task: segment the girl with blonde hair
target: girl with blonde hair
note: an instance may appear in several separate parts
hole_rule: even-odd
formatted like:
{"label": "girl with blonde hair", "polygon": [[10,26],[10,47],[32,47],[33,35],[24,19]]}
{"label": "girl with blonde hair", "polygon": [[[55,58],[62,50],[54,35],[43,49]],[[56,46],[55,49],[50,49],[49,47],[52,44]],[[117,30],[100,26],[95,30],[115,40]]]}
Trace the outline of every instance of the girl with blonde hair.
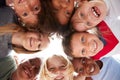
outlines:
{"label": "girl with blonde hair", "polygon": [[56,79],[65,80],[73,80],[73,73],[74,71],[72,63],[66,58],[64,56],[56,55],[52,55],[54,56],[50,57],[47,59],[46,60],[44,63],[40,73],[40,79],[43,80],[58,80]]}

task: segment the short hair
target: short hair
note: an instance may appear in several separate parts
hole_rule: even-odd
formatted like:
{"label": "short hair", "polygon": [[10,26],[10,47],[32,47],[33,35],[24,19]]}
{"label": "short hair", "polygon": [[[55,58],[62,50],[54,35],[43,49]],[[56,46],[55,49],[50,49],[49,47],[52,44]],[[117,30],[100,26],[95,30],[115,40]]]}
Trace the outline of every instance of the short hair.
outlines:
{"label": "short hair", "polygon": [[63,49],[66,55],[70,57],[73,57],[72,52],[71,41],[72,37],[75,32],[76,31],[69,33],[67,36],[63,37],[62,42]]}

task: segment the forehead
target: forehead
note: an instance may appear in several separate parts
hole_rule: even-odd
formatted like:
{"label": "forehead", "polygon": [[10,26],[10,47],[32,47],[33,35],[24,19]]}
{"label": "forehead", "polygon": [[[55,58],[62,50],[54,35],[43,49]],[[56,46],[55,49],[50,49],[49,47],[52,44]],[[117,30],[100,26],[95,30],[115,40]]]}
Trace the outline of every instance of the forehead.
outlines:
{"label": "forehead", "polygon": [[[48,65],[51,64],[63,63],[67,63],[67,60],[62,57],[58,56],[54,56],[52,57],[47,60],[47,63]],[[53,61],[56,61],[56,63],[53,63]]]}

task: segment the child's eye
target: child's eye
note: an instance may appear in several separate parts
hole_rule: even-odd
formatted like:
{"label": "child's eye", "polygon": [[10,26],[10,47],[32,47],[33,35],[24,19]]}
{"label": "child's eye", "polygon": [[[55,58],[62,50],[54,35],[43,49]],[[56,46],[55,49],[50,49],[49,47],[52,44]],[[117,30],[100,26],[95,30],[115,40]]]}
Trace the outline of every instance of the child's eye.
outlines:
{"label": "child's eye", "polygon": [[39,11],[41,9],[37,6],[35,7],[34,8],[35,11]]}
{"label": "child's eye", "polygon": [[60,67],[61,70],[65,70],[66,68],[66,66],[64,65]]}
{"label": "child's eye", "polygon": [[82,36],[81,41],[83,44],[85,41],[85,40],[84,36]]}
{"label": "child's eye", "polygon": [[55,68],[50,68],[48,69],[50,72],[54,72],[55,70]]}
{"label": "child's eye", "polygon": [[25,12],[21,15],[25,17],[29,15]]}
{"label": "child's eye", "polygon": [[68,11],[65,12],[67,17],[70,17],[71,15],[72,14]]}
{"label": "child's eye", "polygon": [[82,68],[81,68],[79,69],[79,73],[81,73],[85,70]]}
{"label": "child's eye", "polygon": [[38,49],[40,49],[41,45],[40,43],[38,46]]}
{"label": "child's eye", "polygon": [[83,48],[80,53],[80,55],[81,53],[84,58],[85,52],[86,52],[84,48]]}
{"label": "child's eye", "polygon": [[79,16],[84,17],[84,14],[82,13],[79,14],[81,15]]}
{"label": "child's eye", "polygon": [[85,53],[85,49],[83,48],[81,52],[82,55],[86,54]]}

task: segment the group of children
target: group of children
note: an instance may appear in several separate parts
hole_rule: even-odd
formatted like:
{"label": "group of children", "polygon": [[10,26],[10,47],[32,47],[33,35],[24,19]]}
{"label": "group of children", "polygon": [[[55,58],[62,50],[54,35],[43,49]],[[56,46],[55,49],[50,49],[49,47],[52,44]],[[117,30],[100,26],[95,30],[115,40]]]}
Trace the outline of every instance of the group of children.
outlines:
{"label": "group of children", "polygon": [[[120,18],[119,11],[119,0],[111,1],[113,0],[1,0],[0,3],[0,66],[1,64],[0,73],[0,80],[35,80],[37,75],[39,74],[39,79],[42,80],[111,80],[118,80],[120,79],[118,74],[120,73],[119,66],[120,66],[119,59],[111,57],[114,54],[119,54],[119,50],[120,46],[119,42],[120,38],[119,31]],[[11,55],[9,55],[12,49],[17,52],[15,53],[30,54],[45,50],[50,42],[49,37],[55,33],[59,36],[62,36],[62,47],[65,53],[68,57],[61,55],[54,55],[48,58],[44,61],[40,58],[34,58],[20,64],[16,67],[16,63]],[[75,77],[74,71],[78,73]],[[6,69],[7,70],[3,69],[5,64]],[[110,76],[114,74],[114,77]]]}

